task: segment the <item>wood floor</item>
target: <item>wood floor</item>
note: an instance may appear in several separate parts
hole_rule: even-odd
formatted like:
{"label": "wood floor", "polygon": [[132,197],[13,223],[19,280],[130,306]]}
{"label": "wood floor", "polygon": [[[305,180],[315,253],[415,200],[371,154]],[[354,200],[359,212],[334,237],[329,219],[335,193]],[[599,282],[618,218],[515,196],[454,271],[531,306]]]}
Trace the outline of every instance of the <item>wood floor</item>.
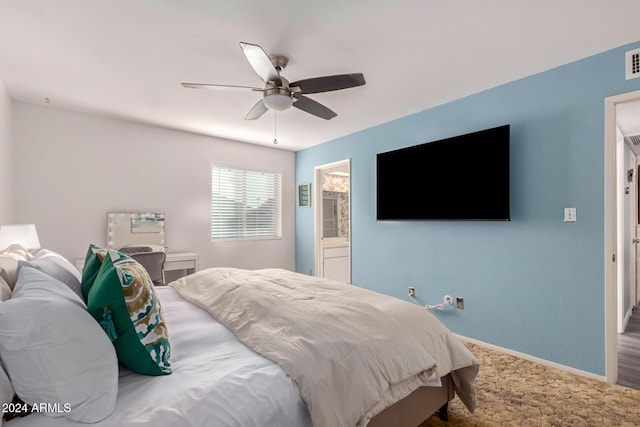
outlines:
{"label": "wood floor", "polygon": [[618,384],[635,389],[640,390],[640,309],[636,307],[627,325],[624,333],[618,335]]}

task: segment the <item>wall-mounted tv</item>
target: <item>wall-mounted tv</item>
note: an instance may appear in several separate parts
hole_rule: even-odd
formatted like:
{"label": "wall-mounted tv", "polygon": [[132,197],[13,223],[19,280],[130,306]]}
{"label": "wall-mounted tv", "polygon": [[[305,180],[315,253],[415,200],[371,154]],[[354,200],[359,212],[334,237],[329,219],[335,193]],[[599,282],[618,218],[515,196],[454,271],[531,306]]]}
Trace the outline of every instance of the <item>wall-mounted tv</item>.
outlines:
{"label": "wall-mounted tv", "polygon": [[510,125],[494,128],[387,152],[377,154],[377,220],[467,220],[510,221]]}

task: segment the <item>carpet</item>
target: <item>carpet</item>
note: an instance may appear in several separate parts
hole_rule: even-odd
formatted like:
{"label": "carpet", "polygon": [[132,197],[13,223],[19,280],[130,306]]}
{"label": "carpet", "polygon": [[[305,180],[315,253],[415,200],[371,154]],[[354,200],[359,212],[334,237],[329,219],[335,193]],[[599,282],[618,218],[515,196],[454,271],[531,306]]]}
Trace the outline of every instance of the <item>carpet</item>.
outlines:
{"label": "carpet", "polygon": [[447,422],[441,421],[434,415],[418,427],[467,426],[623,426],[640,426],[640,391],[627,388],[576,375],[469,343],[464,343],[480,361],[480,371],[476,380],[477,408],[474,414],[469,413],[457,397],[449,404],[449,418]]}

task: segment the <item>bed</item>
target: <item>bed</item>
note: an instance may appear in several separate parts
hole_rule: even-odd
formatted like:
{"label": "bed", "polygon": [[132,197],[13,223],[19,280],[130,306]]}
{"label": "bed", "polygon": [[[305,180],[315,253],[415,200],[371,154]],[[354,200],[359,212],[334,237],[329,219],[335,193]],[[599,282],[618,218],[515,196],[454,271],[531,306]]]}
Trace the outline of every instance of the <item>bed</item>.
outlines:
{"label": "bed", "polygon": [[[163,317],[162,327],[168,331],[170,343],[170,372],[157,375],[142,375],[116,363],[115,391],[106,404],[100,402],[100,408],[108,408],[110,414],[89,422],[97,426],[286,426],[417,426],[442,407],[457,394],[472,412],[475,407],[473,383],[478,370],[478,361],[438,320],[419,306],[357,287],[277,269],[253,271],[234,269],[206,269],[165,286],[150,288]],[[368,351],[385,346],[381,339],[398,331],[383,325],[391,320],[370,315],[400,309],[395,322],[425,322],[420,327],[412,328],[394,342],[391,356],[404,352],[398,341],[417,341],[425,334],[433,336],[432,349],[414,360],[396,362],[408,366],[412,375],[394,386],[389,376],[403,373],[367,375],[358,366],[336,363],[336,351],[343,350],[361,365],[367,365]],[[323,338],[331,336],[333,332],[322,333],[315,314],[308,311],[324,298],[339,309],[328,317],[349,315],[351,303],[368,307],[371,324],[349,326],[355,333],[338,343],[335,351]],[[81,421],[71,419],[62,401],[60,406],[45,414],[28,406],[29,415],[4,422],[8,427],[84,425]],[[16,292],[20,294],[34,282],[41,293],[60,286],[56,279],[46,278],[25,264],[16,275]],[[6,336],[2,323],[6,311],[0,302],[0,354],[6,369],[11,357],[5,358],[3,342]],[[267,336],[252,334],[257,316],[271,319],[261,326],[271,331]],[[310,337],[301,335],[304,331],[289,327],[311,321],[317,329]],[[301,362],[292,355],[297,348],[306,358],[311,348],[317,355]],[[144,277],[133,261],[122,255],[121,261]],[[373,398],[368,391],[370,377],[375,377]],[[302,310],[303,315],[294,322],[291,310]],[[351,342],[364,333],[368,334],[362,344]],[[284,350],[277,345],[278,336],[286,338]],[[422,352],[420,345],[407,347],[413,352]],[[77,305],[75,297],[67,293],[64,297]],[[323,369],[312,369],[307,363],[317,363]],[[369,334],[372,329],[387,329],[379,334]],[[7,368],[12,384],[19,383]],[[306,341],[320,341],[321,349]],[[270,307],[274,310],[268,316],[262,311]],[[336,322],[326,321],[332,332]],[[373,358],[373,365],[387,361]],[[380,399],[372,405],[367,398]],[[339,407],[345,401],[350,408]],[[291,306],[282,300],[293,300]],[[286,319],[286,330],[280,328]],[[302,287],[301,293],[292,289]]]}

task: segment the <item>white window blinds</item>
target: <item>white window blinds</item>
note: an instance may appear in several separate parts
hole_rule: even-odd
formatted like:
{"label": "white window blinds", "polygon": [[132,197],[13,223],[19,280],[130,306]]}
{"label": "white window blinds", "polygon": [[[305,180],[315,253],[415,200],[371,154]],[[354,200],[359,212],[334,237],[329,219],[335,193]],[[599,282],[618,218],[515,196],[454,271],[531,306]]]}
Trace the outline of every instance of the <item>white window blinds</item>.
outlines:
{"label": "white window blinds", "polygon": [[281,238],[281,174],[240,169],[218,165],[212,165],[211,238],[215,240],[222,239],[245,238]]}

